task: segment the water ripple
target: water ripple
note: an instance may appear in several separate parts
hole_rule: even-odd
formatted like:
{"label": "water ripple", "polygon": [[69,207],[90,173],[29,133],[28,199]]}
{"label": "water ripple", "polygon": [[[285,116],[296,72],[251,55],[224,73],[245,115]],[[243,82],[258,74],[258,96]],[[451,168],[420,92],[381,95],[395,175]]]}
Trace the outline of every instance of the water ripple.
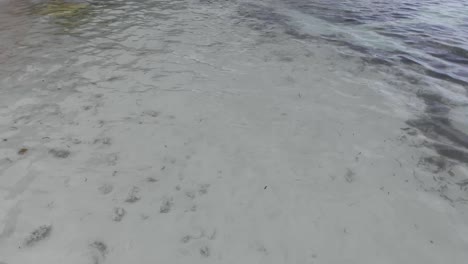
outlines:
{"label": "water ripple", "polygon": [[[380,54],[410,53],[412,57],[404,56],[398,56],[393,58],[400,58],[403,63],[410,61],[426,69],[429,76],[451,81],[463,85],[468,85],[468,71],[465,67],[468,63],[468,4],[464,1],[457,0],[441,1],[426,0],[420,1],[401,0],[387,1],[374,0],[370,1],[358,0],[338,0],[334,1],[326,0],[282,0],[287,6],[302,13],[322,19],[334,25],[338,25],[341,30],[351,29],[346,32],[348,33],[332,40],[351,42],[355,46],[372,47],[374,51],[379,50]],[[359,40],[357,41],[349,41],[349,35]],[[368,38],[367,35],[378,34],[373,38]]]}

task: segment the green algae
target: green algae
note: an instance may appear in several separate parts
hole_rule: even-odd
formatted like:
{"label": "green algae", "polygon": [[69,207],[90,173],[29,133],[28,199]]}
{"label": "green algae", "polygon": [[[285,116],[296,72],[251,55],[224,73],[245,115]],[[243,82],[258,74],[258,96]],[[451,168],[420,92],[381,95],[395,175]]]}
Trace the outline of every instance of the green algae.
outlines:
{"label": "green algae", "polygon": [[35,5],[31,7],[31,15],[37,15],[51,18],[54,23],[62,27],[65,33],[86,23],[92,15],[92,9],[90,4],[86,3],[77,3],[67,2],[63,0],[48,0],[48,1]]}

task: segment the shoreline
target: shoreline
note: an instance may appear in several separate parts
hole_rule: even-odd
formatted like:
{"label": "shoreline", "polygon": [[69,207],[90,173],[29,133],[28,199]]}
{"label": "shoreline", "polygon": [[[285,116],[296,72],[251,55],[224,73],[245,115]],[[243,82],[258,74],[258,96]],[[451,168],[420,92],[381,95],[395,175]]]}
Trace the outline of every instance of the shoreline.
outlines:
{"label": "shoreline", "polygon": [[[295,39],[278,28],[249,19],[227,20],[238,9],[227,4],[203,5],[190,1],[167,1],[158,6],[120,2],[121,7],[101,10],[101,14],[69,34],[53,35],[54,29],[37,22],[30,30],[46,28],[49,35],[27,35],[19,44],[24,50],[11,50],[14,70],[9,74],[0,73],[0,83],[3,87],[0,111],[0,191],[3,201],[0,211],[0,263],[30,263],[32,259],[47,263],[155,263],[203,262],[218,263],[398,263],[464,263],[468,257],[468,224],[464,178],[468,174],[466,165],[442,157],[425,145],[430,137],[409,126],[406,121],[417,118],[406,104],[412,102],[424,114],[425,104],[412,93],[418,86],[396,78],[392,72],[364,64],[357,57],[345,57],[338,48],[320,42]],[[133,21],[115,20],[115,15],[128,8],[133,15]]]}

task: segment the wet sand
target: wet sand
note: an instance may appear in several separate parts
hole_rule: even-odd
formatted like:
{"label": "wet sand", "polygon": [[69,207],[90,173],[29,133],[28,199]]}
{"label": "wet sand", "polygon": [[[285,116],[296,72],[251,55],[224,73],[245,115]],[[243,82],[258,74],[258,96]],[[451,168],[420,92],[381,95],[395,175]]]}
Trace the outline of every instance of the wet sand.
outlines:
{"label": "wet sand", "polygon": [[[395,69],[365,61],[349,49],[297,31],[279,15],[273,19],[266,8],[261,12],[249,3],[226,3],[222,1],[96,2],[86,22],[74,27],[65,27],[49,16],[16,15],[26,34],[19,36],[13,27],[3,27],[0,33],[16,37],[14,44],[1,39],[0,108],[0,263],[270,263],[465,263],[468,258],[468,233],[467,202],[468,174],[465,155],[442,146],[460,145],[454,149],[464,152],[466,139],[457,120],[457,112],[443,110],[444,99],[420,91],[426,81],[410,82]],[[443,80],[430,80],[433,87],[445,84]],[[464,88],[454,84],[450,89],[456,93]]]}

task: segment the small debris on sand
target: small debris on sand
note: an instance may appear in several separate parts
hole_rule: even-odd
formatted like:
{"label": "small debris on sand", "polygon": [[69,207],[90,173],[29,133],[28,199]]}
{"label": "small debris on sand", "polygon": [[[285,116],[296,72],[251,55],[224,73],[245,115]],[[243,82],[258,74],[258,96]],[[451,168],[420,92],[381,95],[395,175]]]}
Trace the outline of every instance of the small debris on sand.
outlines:
{"label": "small debris on sand", "polygon": [[27,153],[28,151],[28,149],[26,148],[22,148],[18,151],[18,155],[23,155]]}

